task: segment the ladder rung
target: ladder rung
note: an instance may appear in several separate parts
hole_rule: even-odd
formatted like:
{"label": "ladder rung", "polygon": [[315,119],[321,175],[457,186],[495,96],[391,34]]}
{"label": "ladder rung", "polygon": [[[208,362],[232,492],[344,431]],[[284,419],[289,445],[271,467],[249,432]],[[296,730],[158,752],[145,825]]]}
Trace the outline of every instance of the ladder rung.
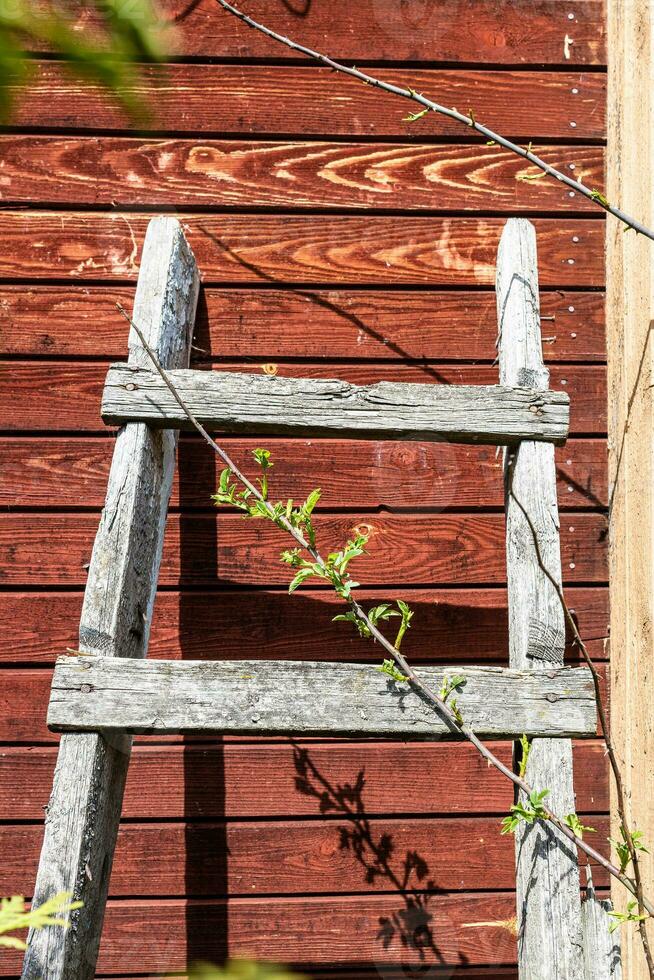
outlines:
{"label": "ladder rung", "polygon": [[[458,731],[449,727],[426,701],[403,682],[396,683],[369,664],[266,661],[180,662],[66,656],[58,659],[54,673],[47,722],[53,731],[122,731],[138,734],[221,732],[252,734],[290,733],[319,735],[458,736]],[[465,722],[481,736],[515,738],[524,733],[536,736],[595,736],[596,711],[591,674],[586,668],[557,668],[541,671],[478,667],[420,667],[422,676],[438,691],[445,676],[462,675],[467,681],[456,698]]]}
{"label": "ladder rung", "polygon": [[[209,371],[178,370],[170,373],[175,386],[195,417],[207,428],[229,432],[338,436],[381,439],[445,440],[454,442],[508,444],[523,440],[563,443],[568,436],[570,402],[566,393],[505,386],[465,386],[383,382],[362,388],[339,380],[315,380]],[[157,372],[122,363],[110,366],[103,393],[102,416],[107,425],[141,421],[156,427],[189,428],[188,419]]]}

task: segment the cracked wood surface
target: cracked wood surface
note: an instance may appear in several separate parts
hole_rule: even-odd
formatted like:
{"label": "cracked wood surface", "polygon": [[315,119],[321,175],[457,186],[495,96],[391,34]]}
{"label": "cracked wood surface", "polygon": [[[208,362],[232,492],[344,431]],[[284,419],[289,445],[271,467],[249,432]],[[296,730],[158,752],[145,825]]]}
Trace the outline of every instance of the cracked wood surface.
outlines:
{"label": "cracked wood surface", "polygon": [[[108,740],[96,734],[69,734],[62,738],[46,820],[45,835],[34,895],[37,905],[58,892],[67,891],[85,903],[82,911],[73,912],[69,930],[38,929],[31,935],[23,966],[22,980],[93,980],[132,740],[124,736]],[[79,648],[102,657],[142,657],[146,654],[171,485],[177,437],[175,431],[153,430],[141,424],[124,427],[117,436],[105,503],[91,557],[79,629]],[[151,221],[145,243],[133,314],[164,365],[173,368],[188,364],[199,281],[195,261],[176,219],[160,217]],[[130,334],[130,363],[143,365],[147,357],[135,334]]]}
{"label": "cracked wood surface", "polygon": [[[565,644],[565,622],[563,610],[551,578],[561,583],[561,560],[553,446],[526,440],[506,460],[506,541],[509,629],[509,660],[511,667],[541,671],[553,663],[563,663]],[[583,980],[584,972],[579,876],[576,851],[559,831],[540,821],[519,827],[516,836],[516,871],[519,971],[521,980]],[[548,388],[549,374],[543,363],[541,340],[535,227],[523,219],[510,219],[503,232],[497,259],[497,295],[500,377],[504,384],[528,384],[540,392]],[[528,759],[526,777],[533,788],[550,790],[547,803],[561,817],[576,810],[572,766],[572,745],[568,740],[534,739]]]}
{"label": "cracked wood surface", "polygon": [[[338,380],[293,379],[227,372],[173,371],[169,377],[189,409],[205,427],[230,432],[348,436],[362,438],[422,439],[507,444],[523,439],[552,441],[561,445],[567,437],[569,421],[569,398],[565,392],[535,392],[525,387],[422,385],[384,382],[364,388]],[[109,369],[102,399],[102,418],[108,425],[140,420],[154,426],[191,428],[190,422],[161,377],[153,371],[117,363]]]}
{"label": "cracked wood surface", "polygon": [[[99,657],[60,657],[56,663],[48,712],[48,725],[53,731],[100,730],[109,733],[128,732],[136,734],[223,732],[245,734],[289,733],[299,735],[445,736],[460,737],[457,729],[440,717],[437,711],[407,684],[391,680],[371,665],[266,661],[183,662],[116,660]],[[596,732],[596,710],[590,672],[584,668],[562,668],[540,672],[468,666],[459,668],[423,667],[420,674],[438,691],[446,679],[461,675],[467,681],[455,698],[468,725],[481,736],[506,737],[528,734],[559,736],[593,736]]]}

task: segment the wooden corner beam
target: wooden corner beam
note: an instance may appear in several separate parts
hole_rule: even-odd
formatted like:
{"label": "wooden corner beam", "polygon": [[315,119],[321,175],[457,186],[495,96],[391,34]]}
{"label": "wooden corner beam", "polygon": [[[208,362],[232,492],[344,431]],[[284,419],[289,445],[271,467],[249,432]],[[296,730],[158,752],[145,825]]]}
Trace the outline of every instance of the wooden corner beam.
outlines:
{"label": "wooden corner beam", "polygon": [[[607,215],[606,234],[606,320],[608,379],[608,432],[610,505],[609,530],[611,733],[621,772],[629,826],[642,832],[651,852],[639,858],[644,894],[654,893],[654,562],[654,243]],[[607,0],[608,96],[607,197],[652,227],[654,222],[654,5],[651,0]],[[639,931],[631,924],[621,928],[624,975],[628,980],[650,980]],[[612,836],[620,838],[616,787],[611,779]],[[613,882],[612,893],[617,908],[624,909],[625,899],[621,885]],[[654,946],[654,920],[646,923],[650,946]]]}
{"label": "wooden corner beam", "polygon": [[[562,444],[567,439],[569,424],[569,399],[566,393],[531,389],[527,379],[516,378],[516,386],[465,386],[385,382],[363,387],[336,380],[315,380],[221,372],[184,370],[171,372],[171,380],[191,411],[206,428],[233,433],[260,433],[381,439],[443,440],[467,443],[511,444],[524,439]],[[109,368],[103,395],[102,416],[107,425],[139,421],[155,426],[189,428],[188,419],[157,372],[128,364],[115,364]]]}

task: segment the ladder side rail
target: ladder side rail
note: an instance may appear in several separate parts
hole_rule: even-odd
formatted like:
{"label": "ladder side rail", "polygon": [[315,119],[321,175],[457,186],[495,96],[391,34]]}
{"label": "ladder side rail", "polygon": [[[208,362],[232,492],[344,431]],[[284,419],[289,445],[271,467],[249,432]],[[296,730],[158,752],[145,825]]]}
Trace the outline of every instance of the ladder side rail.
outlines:
{"label": "ladder side rail", "polygon": [[[563,664],[565,645],[565,617],[555,587],[543,568],[560,584],[561,568],[554,448],[551,444],[523,441],[507,457],[505,471],[506,495],[506,546],[509,628],[509,657],[510,667],[539,669]],[[584,973],[580,889],[577,852],[557,830],[538,821],[520,828],[516,836],[516,871],[519,975],[522,980],[582,980]],[[524,219],[510,219],[504,228],[498,252],[496,279],[501,384],[547,389],[550,375],[544,365],[541,344],[535,227]],[[575,810],[572,768],[572,744],[568,739],[533,739],[526,776],[536,790],[549,789],[548,803],[561,817]]]}
{"label": "ladder side rail", "polygon": [[[22,980],[93,980],[132,740],[123,734],[108,738],[92,733],[70,733],[62,736],[46,820],[43,843],[33,901],[37,905],[63,890],[84,902],[84,908],[72,914],[70,929],[47,928],[32,933],[23,966]],[[105,503],[92,553],[79,631],[80,650],[96,656],[138,658],[146,655],[174,465],[177,433],[170,430],[154,430],[141,423],[127,424],[117,435]],[[162,217],[151,220],[145,239],[133,315],[164,366],[172,369],[187,367],[200,280],[194,258],[177,219]],[[132,329],[129,338],[129,364],[143,367],[148,356]]]}

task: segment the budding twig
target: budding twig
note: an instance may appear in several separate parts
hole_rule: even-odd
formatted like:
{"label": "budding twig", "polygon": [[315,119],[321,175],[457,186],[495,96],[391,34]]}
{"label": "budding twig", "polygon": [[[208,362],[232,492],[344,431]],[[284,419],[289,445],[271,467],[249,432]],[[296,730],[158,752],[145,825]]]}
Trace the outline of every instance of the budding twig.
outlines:
{"label": "budding twig", "polygon": [[[459,734],[472,744],[487,761],[529,797],[534,791],[527,781],[504,764],[474,732],[462,721],[458,710],[421,678],[398,649],[382,634],[351,593],[345,599],[358,620],[365,625],[369,633],[393,659],[415,689],[421,692],[432,704],[454,734]],[[167,371],[163,368],[140,328],[118,302],[117,308],[134,330],[157,371],[191,424],[229,468],[232,473],[265,509],[269,517],[290,534],[299,546],[306,551],[323,570],[327,571],[328,566],[315,546],[309,543],[299,529],[295,527],[283,516],[275,516],[273,508],[260,491],[240,470],[195,417],[178,392]],[[539,815],[558,829],[568,840],[579,848],[592,860],[600,865],[640,901],[635,882],[615,865],[580,837],[548,807],[541,803],[539,807]],[[643,895],[642,905],[649,915],[654,916],[654,905]]]}
{"label": "budding twig", "polygon": [[[555,179],[594,203],[632,229],[654,241],[654,231],[609,202],[599,190],[588,187],[549,164],[531,151],[531,143],[525,148],[492,130],[476,120],[474,113],[471,108],[468,115],[460,112],[455,107],[448,108],[411,89],[392,84],[370,75],[353,66],[347,66],[323,54],[278,33],[253,19],[225,0],[216,1],[226,11],[240,19],[243,23],[278,42],[328,67],[334,71],[354,77],[365,84],[420,104],[424,109],[405,117],[405,121],[415,122],[431,111],[454,120],[484,136],[490,144],[497,144],[526,160],[538,168],[542,173]],[[531,180],[535,177],[528,175],[525,179]]]}

